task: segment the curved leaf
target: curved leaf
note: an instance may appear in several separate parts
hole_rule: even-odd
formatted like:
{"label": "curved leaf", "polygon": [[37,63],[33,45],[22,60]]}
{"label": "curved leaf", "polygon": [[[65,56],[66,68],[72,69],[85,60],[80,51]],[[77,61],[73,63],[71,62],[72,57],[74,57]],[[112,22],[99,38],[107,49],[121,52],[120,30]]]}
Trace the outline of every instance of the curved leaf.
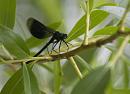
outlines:
{"label": "curved leaf", "polygon": [[118,5],[112,0],[95,0],[94,5],[95,3],[94,8],[105,6],[107,5],[108,6],[113,6]]}
{"label": "curved leaf", "polygon": [[86,31],[85,27],[86,21],[85,23],[86,18],[85,14],[82,18],[81,16],[81,20],[80,18],[79,20],[75,25],[71,31],[68,35],[68,38],[65,40],[68,42],[76,38],[81,35]]}
{"label": "curved leaf", "polygon": [[40,94],[40,90],[39,90],[37,81],[35,76],[31,69],[30,67],[29,69],[29,65],[28,67],[24,62],[23,67],[23,76],[24,86],[24,90],[25,94]]}
{"label": "curved leaf", "polygon": [[27,48],[25,43],[18,35],[13,32],[10,32],[11,30],[5,27],[0,26],[0,41],[9,52],[11,54],[17,58],[24,58],[28,57],[29,52],[28,48]]}
{"label": "curved leaf", "polygon": [[60,61],[56,61],[58,62],[55,62],[54,68],[55,74],[54,73],[55,78],[54,76],[55,80],[53,81],[55,81],[54,86],[54,91],[55,93],[53,94],[60,94],[60,90],[62,79],[62,72],[61,68]]}
{"label": "curved leaf", "polygon": [[0,0],[0,24],[1,24],[8,27],[9,28],[13,29],[13,28],[15,21],[15,14],[16,4],[16,0]]}
{"label": "curved leaf", "polygon": [[[37,82],[35,77],[31,69],[29,68],[25,65],[24,64],[23,68],[20,68],[7,82],[4,86],[3,89],[2,89],[0,94],[29,94],[31,93],[25,93],[25,87],[27,89],[30,87],[26,87],[28,83],[29,80],[30,84],[29,83],[32,93],[31,94],[40,94],[40,90],[39,90]],[[29,77],[29,79],[25,79],[28,77]]]}
{"label": "curved leaf", "polygon": [[[73,28],[69,34],[68,37],[66,41],[68,41],[68,42],[78,37],[83,34],[86,30],[86,24],[85,26],[86,22],[86,16],[85,15],[80,19],[79,20]],[[94,27],[100,23],[107,17],[108,17],[109,13],[108,13],[105,11],[99,10],[95,10],[91,12],[90,19],[90,29],[94,28]]]}
{"label": "curved leaf", "polygon": [[105,11],[99,10],[96,10],[92,11],[92,12],[90,16],[90,29],[94,28],[94,27],[100,23],[107,17],[108,17],[109,13]]}
{"label": "curved leaf", "polygon": [[102,66],[103,67],[100,67],[90,72],[86,77],[81,80],[80,81],[74,88],[71,94],[104,94],[105,89],[110,79],[110,68]]}
{"label": "curved leaf", "polygon": [[23,82],[22,69],[19,69],[7,82],[3,88],[0,94],[24,94],[24,90],[23,92],[24,89]]}
{"label": "curved leaf", "polygon": [[115,33],[116,31],[117,33],[118,27],[111,26],[107,26],[109,27],[106,27],[97,31],[94,35],[94,36],[97,35],[111,35]]}
{"label": "curved leaf", "polygon": [[78,61],[79,61],[79,64],[80,62],[82,66],[84,66],[87,71],[91,71],[92,69],[92,68],[83,58],[78,55],[77,54],[74,58]]}
{"label": "curved leaf", "polygon": [[[99,30],[94,33],[94,37],[96,35],[111,35],[117,32],[118,31],[118,27],[116,26],[109,26],[104,28],[103,28]],[[130,28],[125,27],[125,31],[127,32],[130,31]]]}

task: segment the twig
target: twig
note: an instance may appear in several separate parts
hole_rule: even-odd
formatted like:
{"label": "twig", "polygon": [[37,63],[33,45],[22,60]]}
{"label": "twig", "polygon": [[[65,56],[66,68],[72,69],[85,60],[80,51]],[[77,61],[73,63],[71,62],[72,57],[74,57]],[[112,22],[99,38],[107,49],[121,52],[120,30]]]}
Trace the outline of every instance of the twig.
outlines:
{"label": "twig", "polygon": [[80,79],[84,78],[83,77],[83,76],[78,67],[73,57],[72,57],[68,58],[68,59],[75,70],[75,71]]}
{"label": "twig", "polygon": [[39,61],[43,61],[40,63],[44,63],[49,61],[53,61],[57,60],[64,59],[71,57],[77,54],[78,54],[78,52],[84,51],[84,50],[95,47],[99,47],[107,43],[109,43],[121,36],[125,36],[123,37],[130,35],[130,32],[118,32],[114,34],[105,38],[100,39],[96,41],[89,42],[87,45],[83,45],[77,48],[67,52],[55,55],[47,56],[43,55],[39,57],[32,57],[27,59],[15,60],[6,60],[6,63],[11,63],[15,64],[20,63],[26,61],[32,61],[36,60]]}
{"label": "twig", "polygon": [[118,61],[122,54],[130,38],[130,35],[128,35],[128,37],[127,35],[119,48],[117,52],[113,57],[110,62],[112,65],[116,63]]}

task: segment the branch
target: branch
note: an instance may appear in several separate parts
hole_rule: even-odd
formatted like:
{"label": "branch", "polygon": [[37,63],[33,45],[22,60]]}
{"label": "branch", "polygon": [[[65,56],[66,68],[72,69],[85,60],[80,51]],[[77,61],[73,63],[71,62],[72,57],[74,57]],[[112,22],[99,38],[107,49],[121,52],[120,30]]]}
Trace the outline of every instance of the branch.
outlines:
{"label": "branch", "polygon": [[82,45],[79,47],[73,50],[66,53],[55,55],[51,55],[52,59],[52,60],[56,60],[68,58],[77,54],[77,53],[85,50],[93,47],[99,47],[107,43],[109,43],[121,36],[125,36],[130,35],[130,32],[118,32],[108,37],[100,39],[96,41],[88,43],[88,45]]}
{"label": "branch", "polygon": [[130,35],[130,32],[126,32],[116,31],[118,32],[110,36],[103,38],[99,39],[96,41],[92,41],[87,44],[88,45],[82,45],[79,47],[68,52],[63,53],[55,55],[45,56],[45,55],[38,57],[32,57],[28,59],[16,60],[10,60],[4,61],[8,64],[13,63],[13,64],[22,63],[20,62],[25,62],[25,61],[30,63],[32,63],[28,61],[37,61],[35,60],[40,61],[42,61],[42,64],[44,61],[44,63],[49,61],[53,61],[57,60],[64,59],[71,57],[79,53],[80,52],[93,47],[99,47],[103,45],[111,42],[119,37],[124,36],[124,37]]}

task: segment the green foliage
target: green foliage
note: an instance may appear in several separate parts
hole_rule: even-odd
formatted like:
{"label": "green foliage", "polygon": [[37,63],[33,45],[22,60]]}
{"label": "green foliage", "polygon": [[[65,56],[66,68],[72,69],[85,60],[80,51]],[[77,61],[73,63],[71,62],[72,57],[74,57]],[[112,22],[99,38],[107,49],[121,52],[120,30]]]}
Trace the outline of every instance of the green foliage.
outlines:
{"label": "green foliage", "polygon": [[19,94],[17,93],[22,94],[23,94],[24,90],[23,92],[24,88],[23,84],[23,80],[22,76],[23,78],[22,73],[22,69],[21,69],[17,71],[7,82],[1,92],[1,94]]}
{"label": "green foliage", "polygon": [[[111,94],[129,94],[130,93],[130,90],[129,89],[114,89],[112,90],[113,93],[111,93]],[[109,94],[110,94],[110,93]]]}
{"label": "green foliage", "polygon": [[31,69],[29,68],[28,68],[24,63],[23,68],[19,69],[7,82],[1,92],[1,94],[40,94],[37,82],[35,77]]}
{"label": "green foliage", "polygon": [[[29,0],[29,2],[26,0],[18,0],[16,4],[16,0],[1,0],[0,2],[0,62],[2,70],[0,74],[0,80],[4,82],[6,81],[5,85],[0,84],[0,86],[3,86],[0,94],[130,94],[129,86],[130,82],[129,68],[130,65],[129,60],[130,53],[129,52],[130,48],[126,46],[122,46],[125,41],[124,37],[119,38],[114,41],[110,41],[111,45],[104,46],[99,48],[98,44],[92,45],[92,49],[85,48],[82,44],[83,40],[82,37],[85,33],[87,29],[86,20],[87,21],[86,15],[90,15],[90,23],[89,28],[88,37],[88,43],[94,43],[98,40],[102,40],[116,33],[119,29],[120,23],[124,20],[125,24],[123,26],[124,30],[128,32],[130,29],[130,12],[125,19],[121,17],[126,9],[121,5],[126,6],[127,4],[127,0],[121,0],[125,3],[120,4],[118,0],[115,1],[111,0],[81,0],[81,9],[78,9],[80,5],[76,0],[70,1],[73,3],[67,2],[69,0]],[[66,60],[60,60],[48,62],[44,61],[38,61],[39,63],[35,64],[40,57],[30,57],[30,53],[33,53],[38,51],[40,47],[44,45],[50,39],[36,39],[35,37],[24,34],[22,34],[29,37],[22,40],[20,31],[25,32],[29,32],[25,26],[26,22],[21,20],[20,29],[15,29],[18,28],[15,23],[19,19],[25,19],[31,16],[35,18],[43,17],[45,23],[52,23],[47,26],[57,31],[63,32],[67,30],[64,25],[67,19],[63,22],[63,17],[67,18],[65,15],[71,16],[71,14],[66,14],[64,8],[68,8],[74,12],[73,6],[76,2],[77,5],[76,10],[83,10],[84,13],[75,24],[70,31],[66,40],[68,42],[72,41],[73,46],[69,44],[70,48],[68,52],[65,50],[67,46],[61,45],[66,56],[70,51],[79,47],[82,46],[83,49],[79,49],[80,53],[76,53],[73,57],[73,66],[69,63],[70,61]],[[34,60],[31,67],[25,62],[29,58]],[[8,60],[1,55],[7,53],[13,58]],[[84,79],[79,79],[76,73],[81,73]],[[14,64],[8,64],[13,62],[18,63],[16,67]],[[112,64],[111,60],[115,60],[116,57],[116,61]],[[3,80],[8,76],[10,78],[7,80]],[[20,67],[19,62],[23,61]],[[4,77],[2,71],[5,71]],[[89,8],[89,12],[87,12],[87,8]],[[4,47],[6,51],[2,51]],[[46,51],[44,56],[46,59]],[[59,54],[54,52],[55,55]],[[21,10],[25,10],[22,13]],[[121,50],[120,47],[124,47]],[[6,64],[3,67],[2,64]],[[11,75],[13,71],[14,75]],[[9,74],[6,77],[5,74]],[[17,5],[17,10],[15,9]],[[103,54],[105,53],[107,49],[107,53]],[[70,8],[70,4],[72,8]],[[16,30],[18,30],[16,34]],[[40,64],[45,63],[47,64]],[[122,50],[125,49],[125,51]]]}
{"label": "green foliage", "polygon": [[12,29],[13,29],[15,21],[15,13],[16,9],[15,11],[16,7],[16,0],[3,0],[5,1],[1,0],[0,3],[0,24]]}
{"label": "green foliage", "polygon": [[29,51],[27,47],[26,46],[25,41],[24,43],[23,39],[19,38],[21,37],[19,36],[13,32],[11,32],[11,30],[6,27],[0,26],[0,41],[9,52],[11,54],[14,56],[16,57],[14,58],[25,58],[29,56]]}
{"label": "green foliage", "polygon": [[112,1],[114,0],[94,0],[94,6],[95,8],[98,7],[106,6],[110,6],[115,5],[113,6],[118,5]]}
{"label": "green foliage", "polygon": [[62,80],[61,77],[62,79],[62,73],[61,66],[59,61],[57,61],[56,63],[55,61],[54,68],[55,73],[54,71],[55,75],[54,73],[55,77],[54,75],[55,81],[54,86],[55,90],[54,88],[55,91],[54,92],[55,94],[59,94],[60,92],[60,88]]}
{"label": "green foliage", "polygon": [[[86,29],[86,24],[85,26],[86,20],[86,15],[85,15],[80,19],[79,20],[70,32],[68,36],[67,41],[70,41],[76,38],[85,33]],[[91,12],[90,17],[90,29],[94,28],[94,27],[103,21],[103,20],[110,14],[106,12],[101,10],[95,10]]]}
{"label": "green foliage", "polygon": [[24,63],[23,64],[23,76],[24,86],[24,90],[25,94],[40,94],[40,92],[36,78],[30,67],[28,66]]}
{"label": "green foliage", "polygon": [[111,35],[117,32],[118,28],[119,27],[109,26],[107,27],[106,27],[102,29],[97,31],[94,35]]}
{"label": "green foliage", "polygon": [[104,94],[105,88],[107,85],[110,79],[110,68],[106,67],[102,66],[104,67],[101,67],[91,71],[90,73],[77,83],[73,90],[71,94]]}

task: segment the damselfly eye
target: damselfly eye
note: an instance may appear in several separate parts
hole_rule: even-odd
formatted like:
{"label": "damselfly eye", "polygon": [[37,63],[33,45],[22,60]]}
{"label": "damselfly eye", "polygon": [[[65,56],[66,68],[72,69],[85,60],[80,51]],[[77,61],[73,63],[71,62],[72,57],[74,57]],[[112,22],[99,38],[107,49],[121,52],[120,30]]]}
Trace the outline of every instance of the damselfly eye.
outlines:
{"label": "damselfly eye", "polygon": [[68,38],[67,37],[67,34],[64,34],[64,39]]}

